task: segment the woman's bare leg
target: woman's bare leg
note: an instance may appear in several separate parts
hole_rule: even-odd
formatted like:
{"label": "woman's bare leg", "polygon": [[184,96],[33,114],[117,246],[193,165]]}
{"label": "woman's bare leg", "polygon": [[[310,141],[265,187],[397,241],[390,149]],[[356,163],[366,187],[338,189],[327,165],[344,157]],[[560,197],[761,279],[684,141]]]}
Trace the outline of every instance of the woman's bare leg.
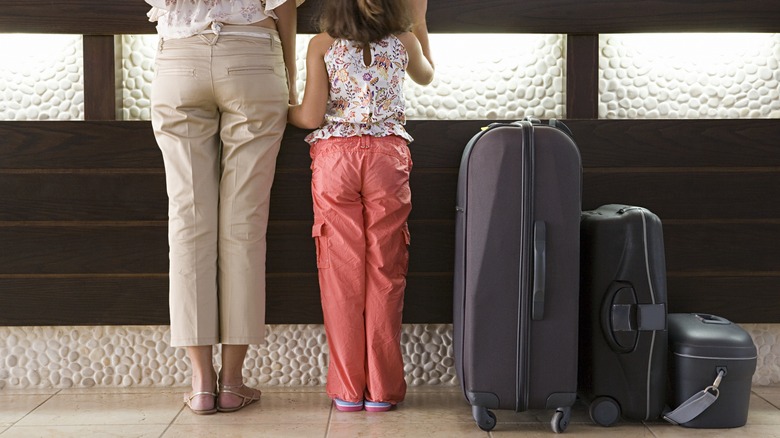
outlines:
{"label": "woman's bare leg", "polygon": [[[214,393],[216,388],[216,374],[213,365],[213,357],[212,346],[188,346],[186,350],[192,366],[192,379],[191,383],[192,389],[192,393],[203,392]],[[213,409],[215,401],[213,397],[204,394],[193,397],[190,402],[192,409],[199,410],[206,410]]]}
{"label": "woman's bare leg", "polygon": [[243,383],[243,367],[246,355],[248,349],[248,345],[229,345],[223,344],[222,349],[222,366],[219,378],[220,388],[227,387],[230,392],[224,391],[220,391],[219,398],[219,405],[221,409],[228,409],[235,408],[242,405],[245,399],[233,393],[241,394],[247,398],[259,398],[261,391],[247,387],[242,387]]}

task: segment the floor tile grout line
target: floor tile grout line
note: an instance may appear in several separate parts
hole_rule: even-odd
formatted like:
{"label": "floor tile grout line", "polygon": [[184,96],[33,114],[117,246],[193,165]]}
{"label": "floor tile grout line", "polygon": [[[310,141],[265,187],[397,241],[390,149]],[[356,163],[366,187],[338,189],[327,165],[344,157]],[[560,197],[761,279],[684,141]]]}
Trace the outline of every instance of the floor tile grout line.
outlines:
{"label": "floor tile grout line", "polygon": [[159,438],[162,438],[167,432],[174,424],[179,417],[181,416],[184,411],[185,406],[182,402],[182,405],[177,413],[169,423],[167,424],[165,428],[160,435]]}
{"label": "floor tile grout line", "polygon": [[63,390],[59,389],[53,393],[48,395],[45,400],[44,400],[31,409],[26,412],[22,417],[11,423],[11,424],[3,433],[9,430],[27,417],[44,404],[53,398]]}
{"label": "floor tile grout line", "polygon": [[330,431],[332,423],[333,411],[334,407],[332,401],[330,404],[329,413],[326,424],[324,438],[327,438],[330,433]]}
{"label": "floor tile grout line", "polygon": [[780,410],[780,406],[777,405],[762,395],[755,392],[756,391],[751,391],[752,394],[768,403],[769,404],[776,409]]}

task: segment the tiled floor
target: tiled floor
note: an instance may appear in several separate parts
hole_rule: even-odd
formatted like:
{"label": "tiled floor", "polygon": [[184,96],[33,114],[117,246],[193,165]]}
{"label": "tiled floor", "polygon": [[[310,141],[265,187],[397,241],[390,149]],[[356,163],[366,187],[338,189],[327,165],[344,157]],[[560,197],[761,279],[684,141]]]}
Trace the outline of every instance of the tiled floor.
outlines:
{"label": "tiled floor", "polygon": [[[183,388],[170,389],[13,391],[0,391],[0,438],[23,437],[166,437],[323,437],[393,437],[451,438],[466,437],[532,437],[555,436],[549,426],[551,411],[524,412],[496,411],[499,423],[491,433],[480,431],[472,419],[470,409],[456,387],[411,387],[406,400],[393,411],[382,413],[343,413],[335,410],[321,387],[305,388],[266,388],[261,402],[236,413],[196,416],[183,407],[181,403]],[[774,387],[754,387],[747,425],[741,428],[720,430],[688,429],[662,422],[642,423],[621,423],[608,429],[592,424],[584,408],[576,404],[568,429],[563,436],[580,437],[757,437],[780,437],[780,386]]]}

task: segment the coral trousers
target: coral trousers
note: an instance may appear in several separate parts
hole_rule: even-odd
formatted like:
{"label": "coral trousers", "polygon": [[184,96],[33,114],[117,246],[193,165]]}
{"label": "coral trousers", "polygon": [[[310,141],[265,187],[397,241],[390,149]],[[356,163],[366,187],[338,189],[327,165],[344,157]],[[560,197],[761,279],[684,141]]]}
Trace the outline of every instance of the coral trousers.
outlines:
{"label": "coral trousers", "polygon": [[156,75],[152,84],[152,125],[164,159],[169,206],[170,292],[171,344],[175,346],[211,345],[219,343],[244,345],[262,343],[264,339],[266,238],[270,193],[275,171],[276,160],[286,123],[288,88],[280,41],[276,31],[255,26],[226,26],[224,32],[239,32],[250,35],[202,35],[162,42],[156,58]]}
{"label": "coral trousers", "polygon": [[409,235],[407,221],[411,208],[409,177],[412,165],[409,149],[405,140],[397,136],[379,137],[363,136],[320,140],[311,147],[314,218],[313,235],[316,245],[321,298],[329,350],[329,363],[326,391],[330,397],[350,401],[370,400],[397,403],[403,400],[406,390],[400,342],[403,302],[408,262]]}

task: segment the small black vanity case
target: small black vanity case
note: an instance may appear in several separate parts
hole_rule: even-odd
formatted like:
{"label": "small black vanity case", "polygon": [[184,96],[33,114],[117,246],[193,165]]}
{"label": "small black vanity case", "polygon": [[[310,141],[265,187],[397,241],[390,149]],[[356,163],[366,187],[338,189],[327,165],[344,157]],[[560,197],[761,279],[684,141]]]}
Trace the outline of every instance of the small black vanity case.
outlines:
{"label": "small black vanity case", "polygon": [[756,368],[757,350],[750,335],[742,328],[724,318],[708,314],[668,314],[668,330],[670,357],[671,406],[676,409],[663,417],[673,423],[692,428],[731,428],[743,426],[747,420],[752,379]]}

